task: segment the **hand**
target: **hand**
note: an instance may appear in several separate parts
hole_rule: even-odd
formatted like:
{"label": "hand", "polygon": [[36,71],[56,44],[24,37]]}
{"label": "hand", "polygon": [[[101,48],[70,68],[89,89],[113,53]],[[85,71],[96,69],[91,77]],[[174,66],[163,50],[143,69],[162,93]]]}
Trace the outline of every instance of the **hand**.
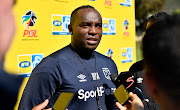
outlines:
{"label": "hand", "polygon": [[34,106],[32,110],[52,110],[52,108],[47,109],[43,109],[48,105],[49,101],[47,98],[45,101],[38,105],[35,106],[35,108]]}
{"label": "hand", "polygon": [[132,93],[131,91],[129,94],[131,98],[132,101],[129,100],[129,104],[124,106],[123,106],[118,102],[116,102],[116,106],[121,110],[144,110],[144,106],[141,100],[137,95]]}

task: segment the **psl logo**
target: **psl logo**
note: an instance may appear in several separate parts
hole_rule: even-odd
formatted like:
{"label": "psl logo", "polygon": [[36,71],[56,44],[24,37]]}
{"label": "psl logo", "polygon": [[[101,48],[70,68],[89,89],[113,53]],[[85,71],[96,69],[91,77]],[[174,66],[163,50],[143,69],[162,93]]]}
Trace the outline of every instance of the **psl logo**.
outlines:
{"label": "psl logo", "polygon": [[17,60],[18,64],[18,75],[25,76],[25,77],[29,77],[32,71],[40,62],[43,58],[44,55],[42,54],[26,54],[24,55],[19,55],[17,56],[18,62]]}
{"label": "psl logo", "polygon": [[126,19],[123,24],[124,34],[122,35],[127,36],[129,36],[128,27],[129,29],[129,23],[127,19]]}
{"label": "psl logo", "polygon": [[105,0],[105,5],[108,6],[112,6],[112,0]]}
{"label": "psl logo", "polygon": [[130,8],[131,4],[131,0],[120,0],[120,5],[127,6],[129,6]]}
{"label": "psl logo", "polygon": [[23,37],[25,37],[27,34],[27,37],[39,37],[36,35],[36,31],[38,30],[30,30],[29,26],[30,27],[33,27],[34,26],[37,19],[37,18],[34,12],[30,10],[29,9],[23,17],[22,15],[21,21],[22,19],[22,24],[25,30],[24,31]]}
{"label": "psl logo", "polygon": [[70,35],[68,28],[68,26],[70,23],[70,16],[64,15],[51,14],[53,15],[51,16],[52,22],[52,34],[55,35]]}
{"label": "psl logo", "polygon": [[107,57],[112,58],[113,52],[111,48],[109,48],[108,52],[106,54]]}
{"label": "psl logo", "polygon": [[116,33],[116,23],[115,19],[113,19],[103,18],[103,35],[115,35]]}
{"label": "psl logo", "polygon": [[121,59],[122,63],[131,62],[132,62],[133,58],[133,51],[132,47],[127,47],[125,48],[121,48]]}

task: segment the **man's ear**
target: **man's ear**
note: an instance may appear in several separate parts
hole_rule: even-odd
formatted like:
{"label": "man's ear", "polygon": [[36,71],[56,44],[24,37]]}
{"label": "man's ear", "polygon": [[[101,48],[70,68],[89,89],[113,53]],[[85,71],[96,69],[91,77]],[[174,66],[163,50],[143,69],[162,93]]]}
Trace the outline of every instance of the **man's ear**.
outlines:
{"label": "man's ear", "polygon": [[69,32],[72,36],[73,33],[72,28],[72,25],[70,24],[68,26]]}

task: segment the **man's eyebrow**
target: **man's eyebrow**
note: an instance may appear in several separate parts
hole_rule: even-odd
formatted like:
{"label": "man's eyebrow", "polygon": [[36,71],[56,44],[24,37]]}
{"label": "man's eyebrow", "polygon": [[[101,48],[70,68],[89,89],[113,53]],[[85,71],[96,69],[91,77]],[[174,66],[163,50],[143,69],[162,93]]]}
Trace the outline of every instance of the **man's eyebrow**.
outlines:
{"label": "man's eyebrow", "polygon": [[91,23],[89,22],[80,22],[83,23]]}
{"label": "man's eyebrow", "polygon": [[[90,22],[86,21],[88,22],[80,22],[83,23],[92,23]],[[102,22],[97,22],[99,23],[95,23],[98,24],[102,24]]]}

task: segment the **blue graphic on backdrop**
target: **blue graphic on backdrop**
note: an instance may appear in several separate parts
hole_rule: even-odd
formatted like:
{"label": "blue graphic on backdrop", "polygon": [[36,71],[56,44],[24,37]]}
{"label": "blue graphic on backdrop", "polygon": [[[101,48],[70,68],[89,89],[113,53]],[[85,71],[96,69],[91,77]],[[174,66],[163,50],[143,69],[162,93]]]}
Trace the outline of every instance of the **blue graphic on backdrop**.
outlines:
{"label": "blue graphic on backdrop", "polygon": [[70,23],[70,17],[68,16],[63,16],[63,31],[65,32],[69,32],[68,27],[68,26]]}
{"label": "blue graphic on backdrop", "polygon": [[130,8],[131,4],[131,0],[120,0],[120,5],[127,6],[129,6]]}
{"label": "blue graphic on backdrop", "polygon": [[110,32],[114,33],[116,31],[115,24],[115,20],[109,20],[109,24]]}
{"label": "blue graphic on backdrop", "polygon": [[43,55],[39,54],[41,55],[32,55],[32,69],[34,69],[40,62],[43,58]]}

